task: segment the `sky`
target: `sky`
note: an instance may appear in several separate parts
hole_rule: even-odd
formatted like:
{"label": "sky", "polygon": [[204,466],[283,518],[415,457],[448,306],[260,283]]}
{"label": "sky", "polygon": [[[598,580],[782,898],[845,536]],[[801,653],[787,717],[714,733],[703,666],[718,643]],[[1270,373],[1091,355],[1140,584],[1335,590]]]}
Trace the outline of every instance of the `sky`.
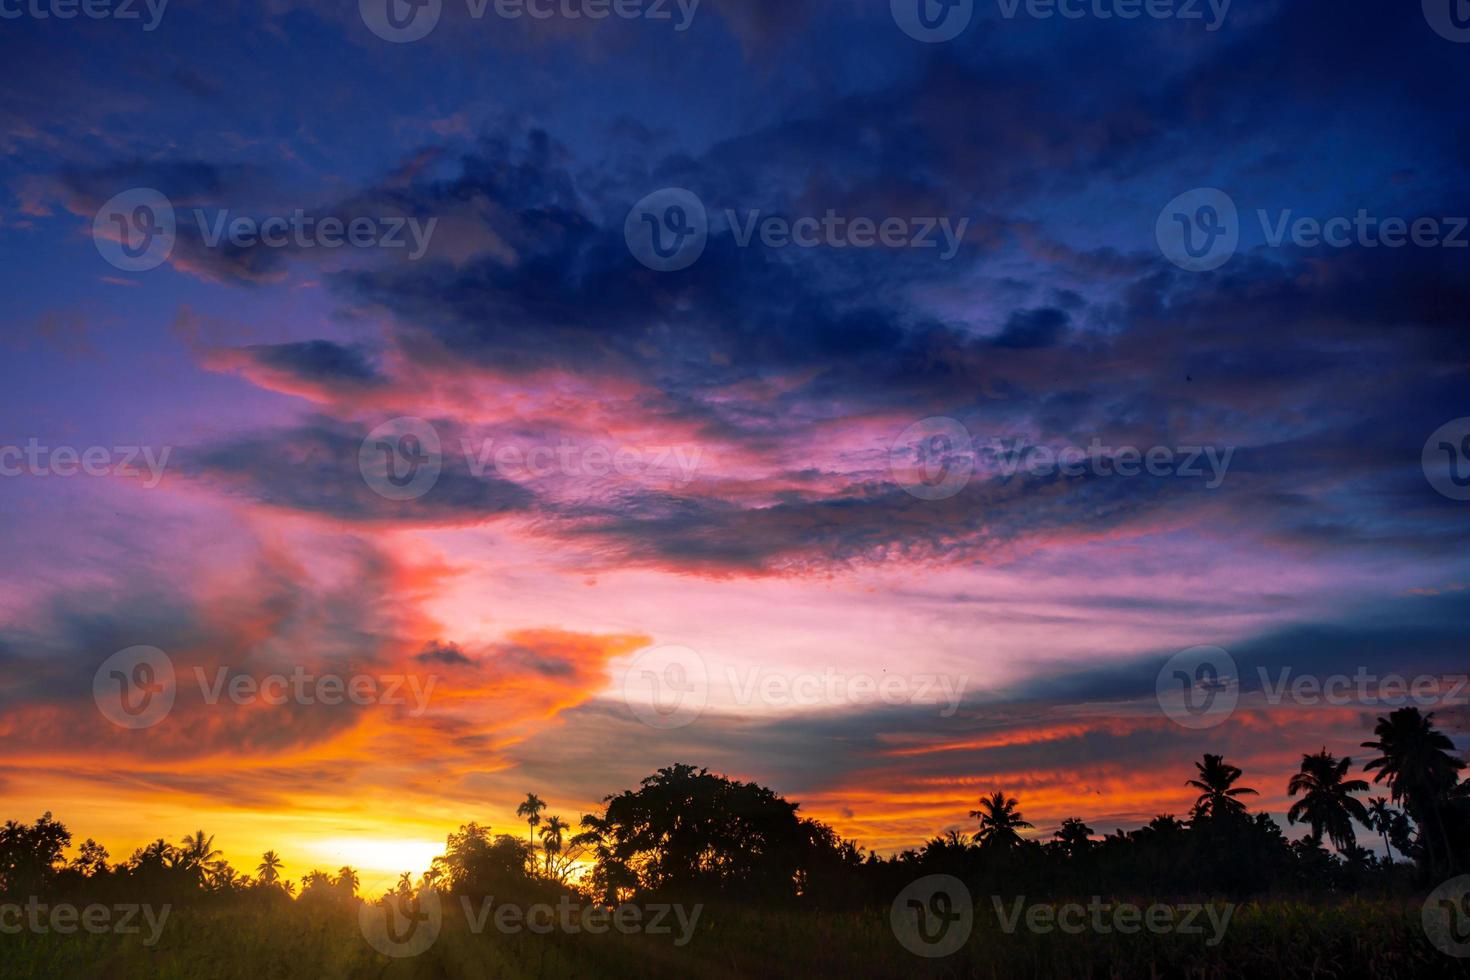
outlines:
{"label": "sky", "polygon": [[[369,882],[421,869],[462,822],[525,834],[514,806],[532,791],[570,821],[663,766],[683,761],[768,785],[862,844],[887,854],[954,827],[994,788],[1016,795],[1042,838],[1074,814],[1102,833],[1189,809],[1191,760],[1222,751],[1278,815],[1299,756],[1322,747],[1362,760],[1387,676],[1437,678],[1439,725],[1470,747],[1469,693],[1456,697],[1470,599],[1469,236],[1470,121],[1461,104],[1470,46],[1447,5],[1279,0],[1131,5],[828,0],[577,3],[225,0],[96,6],[70,19],[50,0],[0,1],[0,443],[0,793],[6,820],[54,814],[122,859],[145,842],[205,828],[240,870],[275,848],[291,875],[353,863]],[[1220,674],[1227,699],[1199,716],[1168,700],[1178,653],[1200,699]],[[1309,685],[1364,676],[1327,704]]]}

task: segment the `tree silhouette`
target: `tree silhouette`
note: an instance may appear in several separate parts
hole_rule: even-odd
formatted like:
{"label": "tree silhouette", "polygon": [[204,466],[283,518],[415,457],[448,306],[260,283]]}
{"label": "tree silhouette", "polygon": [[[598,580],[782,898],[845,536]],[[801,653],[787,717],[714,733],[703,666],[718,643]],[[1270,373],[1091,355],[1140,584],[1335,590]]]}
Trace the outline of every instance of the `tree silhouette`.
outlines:
{"label": "tree silhouette", "polygon": [[547,819],[546,824],[540,832],[545,858],[544,864],[546,877],[551,877],[553,873],[553,866],[555,859],[563,850],[565,832],[570,826],[558,816],[553,815]]}
{"label": "tree silhouette", "polygon": [[273,885],[279,880],[279,870],[283,866],[279,855],[273,850],[269,850],[262,855],[261,861],[256,870],[262,884]]}
{"label": "tree silhouette", "polygon": [[1393,862],[1394,852],[1390,838],[1390,834],[1394,826],[1395,818],[1400,815],[1389,806],[1389,801],[1383,797],[1375,797],[1369,800],[1368,809],[1368,826],[1381,834],[1389,861]]}
{"label": "tree silhouette", "polygon": [[525,819],[531,829],[529,834],[532,851],[534,855],[535,837],[536,827],[541,823],[540,813],[546,808],[546,803],[533,793],[528,793],[526,799],[516,808],[516,815]]}
{"label": "tree silhouette", "polygon": [[1449,754],[1454,748],[1453,742],[1433,727],[1433,713],[1425,717],[1417,708],[1404,707],[1378,719],[1374,732],[1376,740],[1363,742],[1363,746],[1381,753],[1365,765],[1365,771],[1374,772],[1374,783],[1387,781],[1394,802],[1403,802],[1421,829],[1421,840],[1431,870],[1453,868],[1455,860],[1442,809],[1459,780],[1459,772],[1466,764]]}
{"label": "tree silhouette", "polygon": [[1019,801],[1014,798],[1007,798],[1003,792],[997,791],[987,797],[981,797],[980,809],[970,811],[970,816],[980,822],[976,838],[983,847],[1007,849],[1020,845],[1022,839],[1018,830],[1032,828],[1032,824],[1024,820],[1018,809]]}
{"label": "tree silhouette", "polygon": [[1367,826],[1370,821],[1364,805],[1350,794],[1368,791],[1370,785],[1364,780],[1345,779],[1351,765],[1351,758],[1338,759],[1324,748],[1319,753],[1303,755],[1299,772],[1291,777],[1288,786],[1289,796],[1305,795],[1291,806],[1287,819],[1293,824],[1305,819],[1312,828],[1312,836],[1320,841],[1324,832],[1339,852],[1350,853],[1357,843],[1353,824],[1355,820]]}
{"label": "tree silhouette", "polygon": [[1195,818],[1213,818],[1245,815],[1246,807],[1237,797],[1248,795],[1259,795],[1255,789],[1244,787],[1235,787],[1234,783],[1243,775],[1242,770],[1225,762],[1222,756],[1207,753],[1203,757],[1203,761],[1195,763],[1198,778],[1186,781],[1186,785],[1201,792],[1191,810]]}

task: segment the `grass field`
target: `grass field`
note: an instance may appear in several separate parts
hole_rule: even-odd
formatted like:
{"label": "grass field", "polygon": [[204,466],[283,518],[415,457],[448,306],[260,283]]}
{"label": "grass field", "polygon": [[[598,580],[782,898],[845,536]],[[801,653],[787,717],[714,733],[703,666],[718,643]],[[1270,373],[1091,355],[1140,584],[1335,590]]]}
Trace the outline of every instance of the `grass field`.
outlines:
{"label": "grass field", "polygon": [[232,912],[179,910],[156,945],[147,948],[139,936],[0,935],[0,976],[32,978],[287,978],[417,978],[710,977],[973,977],[1011,980],[1030,977],[1389,978],[1470,977],[1470,959],[1455,959],[1434,948],[1423,934],[1417,902],[1349,901],[1328,906],[1275,901],[1240,906],[1220,944],[1210,948],[1202,936],[1032,933],[1023,926],[1008,935],[985,907],[977,907],[973,933],[958,954],[930,960],[905,951],[889,928],[886,912],[821,914],[705,910],[692,941],[680,948],[672,936],[473,933],[461,916],[447,915],[437,940],[419,956],[396,960],[370,949],[350,911],[285,906]]}

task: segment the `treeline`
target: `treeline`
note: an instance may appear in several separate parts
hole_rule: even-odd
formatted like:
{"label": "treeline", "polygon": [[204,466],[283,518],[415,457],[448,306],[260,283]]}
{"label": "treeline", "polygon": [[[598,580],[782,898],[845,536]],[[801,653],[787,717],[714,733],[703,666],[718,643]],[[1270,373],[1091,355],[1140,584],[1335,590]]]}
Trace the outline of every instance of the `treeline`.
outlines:
{"label": "treeline", "polygon": [[[1048,840],[1031,834],[1018,800],[999,790],[979,800],[973,832],[951,831],[892,857],[877,857],[818,821],[798,816],[797,806],[758,784],[735,781],[689,765],[672,765],[643,780],[639,788],[606,798],[602,813],[583,815],[574,828],[532,793],[517,809],[528,831],[510,835],[470,822],[448,836],[445,851],[417,881],[405,873],[391,894],[407,896],[429,889],[456,895],[538,899],[571,892],[590,902],[680,901],[846,908],[883,906],[916,876],[954,874],[984,894],[1221,895],[1239,898],[1276,893],[1309,894],[1426,887],[1470,869],[1470,790],[1451,741],[1415,708],[1403,708],[1379,719],[1359,776],[1352,761],[1323,750],[1305,754],[1287,789],[1293,801],[1287,820],[1305,831],[1293,841],[1276,821],[1248,806],[1258,791],[1244,784],[1244,773],[1218,755],[1206,754],[1185,782],[1199,795],[1185,818],[1162,814],[1140,829],[1099,837],[1079,818],[1066,819]],[[231,867],[202,829],[174,844],[158,839],[116,864],[94,840],[83,841],[70,861],[71,833],[48,813],[32,825],[9,821],[0,832],[0,895],[12,902],[38,896],[48,900],[166,902],[182,906],[227,901],[357,904],[361,878],[353,868],[310,872],[297,883],[283,879],[279,855],[267,851],[248,874]],[[1383,844],[1384,857],[1362,846],[1369,835]]]}

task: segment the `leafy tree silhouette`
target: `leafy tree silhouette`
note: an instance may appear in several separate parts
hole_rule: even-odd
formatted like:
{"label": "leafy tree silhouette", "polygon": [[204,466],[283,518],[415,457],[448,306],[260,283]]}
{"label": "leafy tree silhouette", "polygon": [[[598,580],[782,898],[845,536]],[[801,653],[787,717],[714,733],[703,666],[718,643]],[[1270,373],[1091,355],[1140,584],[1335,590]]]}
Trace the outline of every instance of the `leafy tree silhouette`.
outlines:
{"label": "leafy tree silhouette", "polygon": [[1024,819],[1018,809],[1019,803],[1015,798],[1008,798],[1003,792],[997,791],[987,797],[980,799],[980,809],[970,811],[970,817],[979,821],[979,829],[975,837],[982,847],[1008,849],[1019,845],[1023,841],[1018,831],[1034,827]]}
{"label": "leafy tree silhouette", "polygon": [[1403,707],[1378,720],[1374,730],[1375,740],[1364,742],[1363,746],[1381,753],[1365,765],[1365,771],[1375,772],[1373,782],[1387,782],[1393,801],[1404,803],[1411,816],[1423,829],[1421,840],[1431,873],[1447,872],[1457,864],[1446,821],[1446,810],[1459,781],[1459,772],[1466,764],[1449,754],[1454,748],[1453,742],[1433,727],[1433,713],[1425,717],[1417,708]]}
{"label": "leafy tree silhouette", "polygon": [[1338,759],[1324,747],[1319,753],[1303,755],[1299,772],[1292,776],[1288,785],[1289,796],[1305,795],[1289,809],[1288,819],[1292,824],[1304,820],[1310,824],[1313,838],[1320,840],[1325,833],[1338,851],[1348,853],[1357,846],[1353,821],[1369,826],[1368,810],[1351,794],[1368,791],[1369,785],[1366,781],[1345,778],[1352,762],[1351,758]]}

